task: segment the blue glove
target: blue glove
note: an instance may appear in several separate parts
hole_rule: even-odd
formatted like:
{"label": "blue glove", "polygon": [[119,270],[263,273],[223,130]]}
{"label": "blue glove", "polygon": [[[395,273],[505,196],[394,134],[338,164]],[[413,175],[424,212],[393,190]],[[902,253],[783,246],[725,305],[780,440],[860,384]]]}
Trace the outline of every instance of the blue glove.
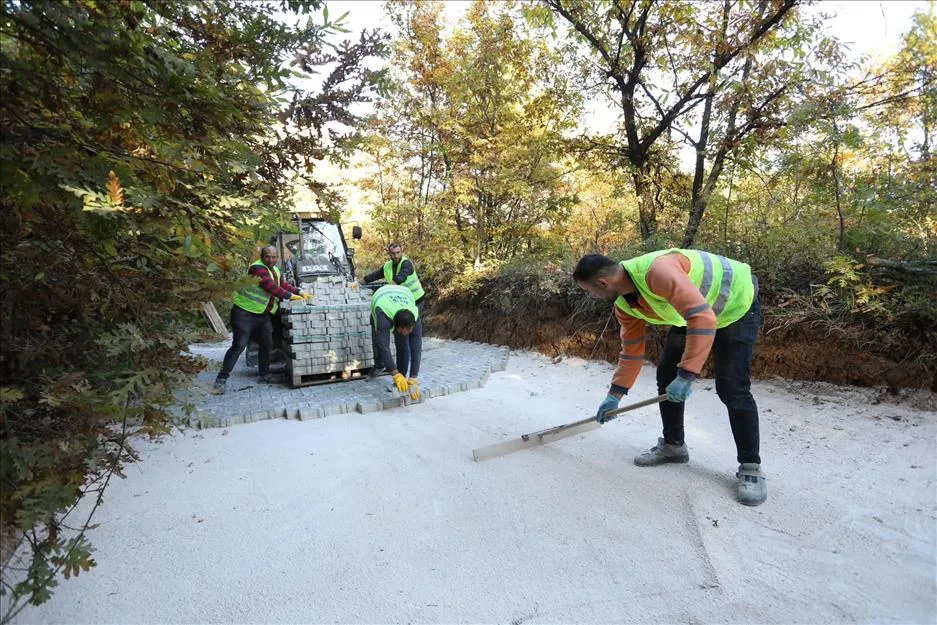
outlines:
{"label": "blue glove", "polygon": [[692,393],[692,379],[677,375],[673,381],[667,386],[665,391],[669,402],[680,403],[686,401]]}
{"label": "blue glove", "polygon": [[608,394],[599,407],[596,416],[598,423],[603,424],[612,419],[615,415],[606,417],[607,412],[617,409],[619,405],[620,399],[611,394]]}

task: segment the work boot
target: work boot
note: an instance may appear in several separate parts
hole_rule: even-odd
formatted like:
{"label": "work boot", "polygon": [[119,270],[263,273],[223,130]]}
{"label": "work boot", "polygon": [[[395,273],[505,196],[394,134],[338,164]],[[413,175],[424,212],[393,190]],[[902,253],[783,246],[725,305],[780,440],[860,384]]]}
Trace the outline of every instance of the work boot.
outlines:
{"label": "work boot", "polygon": [[281,376],[276,375],[271,373],[267,373],[259,376],[259,382],[262,384],[273,384],[278,382]]}
{"label": "work boot", "polygon": [[226,385],[227,379],[217,379],[214,383],[213,387],[215,394],[221,395],[225,393],[226,389]]}
{"label": "work boot", "polygon": [[647,451],[635,457],[633,462],[638,466],[655,466],[666,463],[685,463],[689,461],[689,457],[688,450],[685,444],[677,445],[666,443],[663,438],[658,438],[658,444]]}
{"label": "work boot", "polygon": [[378,377],[387,373],[387,370],[382,367],[377,366],[373,366],[370,370],[368,374],[368,379],[371,380],[375,379]]}
{"label": "work boot", "polygon": [[760,464],[752,463],[741,463],[736,474],[738,481],[738,499],[740,503],[750,506],[757,506],[763,503],[767,499],[766,479],[761,473]]}

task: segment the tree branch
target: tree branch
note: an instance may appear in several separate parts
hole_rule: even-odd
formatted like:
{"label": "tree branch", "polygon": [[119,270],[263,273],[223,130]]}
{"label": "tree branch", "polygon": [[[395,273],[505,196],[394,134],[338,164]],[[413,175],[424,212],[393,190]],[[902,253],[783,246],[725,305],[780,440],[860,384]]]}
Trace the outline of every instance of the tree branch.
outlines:
{"label": "tree branch", "polygon": [[756,43],[773,27],[781,21],[786,14],[798,4],[800,0],[784,0],[780,7],[771,15],[760,22],[747,39],[745,43],[733,49],[715,57],[713,67],[699,76],[683,95],[669,110],[653,130],[649,132],[641,143],[644,150],[648,149],[672,123],[677,118],[685,112],[685,105],[701,86],[709,80],[713,72],[717,72],[733,60],[743,51]]}

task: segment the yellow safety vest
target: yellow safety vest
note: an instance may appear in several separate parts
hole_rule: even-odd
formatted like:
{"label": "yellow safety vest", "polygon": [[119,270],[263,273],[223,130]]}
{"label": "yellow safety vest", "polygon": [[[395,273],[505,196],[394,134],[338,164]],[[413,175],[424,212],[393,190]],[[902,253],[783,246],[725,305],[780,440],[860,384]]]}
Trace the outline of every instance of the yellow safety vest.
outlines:
{"label": "yellow safety vest", "polygon": [[[276,312],[279,307],[279,298],[275,297],[260,287],[259,278],[257,283],[236,293],[233,297],[233,304],[247,311],[256,314],[262,314],[266,309],[271,297],[275,298],[271,310],[271,314]],[[279,286],[281,278],[280,270],[278,266],[274,266],[273,271],[275,282]],[[259,265],[270,271],[261,259],[257,259],[250,267]]]}
{"label": "yellow safety vest", "polygon": [[[413,273],[407,277],[405,281],[400,285],[409,289],[414,296],[414,300],[418,300],[424,296],[425,292],[423,288],[416,272],[415,265],[413,265]],[[394,284],[393,279],[395,277],[393,269],[393,261],[387,261],[383,267],[384,279],[389,284]],[[399,274],[400,267],[405,260],[409,260],[408,256],[402,256],[397,268]]]}
{"label": "yellow safety vest", "polygon": [[415,320],[419,318],[419,312],[415,302],[413,295],[409,289],[399,285],[387,285],[379,288],[374,294],[371,301],[371,313],[375,328],[377,327],[376,312],[379,309],[393,322],[395,314],[403,308],[412,312]]}
{"label": "yellow safety vest", "polygon": [[687,322],[680,313],[663,298],[653,293],[647,285],[646,276],[651,263],[662,255],[676,253],[686,256],[691,262],[690,278],[712,309],[717,319],[717,329],[725,327],[743,317],[750,308],[754,298],[754,290],[751,267],[744,263],[704,251],[674,248],[650,253],[620,262],[621,266],[627,271],[639,294],[660,318],[650,318],[637,309],[630,306],[624,297],[618,297],[614,304],[627,314],[657,325],[686,326]]}

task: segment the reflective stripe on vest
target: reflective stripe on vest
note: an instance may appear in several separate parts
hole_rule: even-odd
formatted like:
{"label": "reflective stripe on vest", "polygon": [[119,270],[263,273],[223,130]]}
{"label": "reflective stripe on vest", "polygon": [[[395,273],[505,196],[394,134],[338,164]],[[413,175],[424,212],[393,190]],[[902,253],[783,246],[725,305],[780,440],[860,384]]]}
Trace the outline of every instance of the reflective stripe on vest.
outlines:
{"label": "reflective stripe on vest", "polygon": [[[260,279],[256,277],[257,283],[238,292],[234,295],[233,300],[234,305],[254,314],[259,314],[264,313],[272,296],[274,300],[270,313],[275,313],[279,307],[279,299],[274,297],[259,286]],[[278,266],[274,266],[273,272],[276,285],[280,284],[281,276],[280,271]],[[257,260],[249,267],[260,266],[269,271],[262,260]]]}
{"label": "reflective stripe on vest", "polygon": [[[425,292],[417,275],[415,267],[411,261],[413,268],[413,273],[406,278],[405,282],[400,285],[409,289],[414,296],[414,300],[418,300],[424,296]],[[384,279],[389,284],[394,284],[393,279],[395,276],[393,272],[393,261],[387,261],[383,267]],[[397,273],[399,273],[400,268],[405,260],[410,260],[407,256],[402,256],[400,261],[397,266]]]}
{"label": "reflective stripe on vest", "polygon": [[376,312],[379,308],[390,319],[393,327],[394,317],[402,308],[412,312],[415,320],[419,318],[419,312],[415,303],[415,299],[409,289],[399,285],[387,285],[379,288],[374,294],[371,301],[371,314],[375,329],[377,325]]}
{"label": "reflective stripe on vest", "polygon": [[628,273],[639,294],[660,318],[648,317],[638,309],[630,307],[624,297],[617,297],[615,304],[625,313],[657,325],[687,326],[686,319],[663,298],[652,292],[647,285],[646,275],[651,263],[662,255],[676,253],[686,256],[691,262],[689,277],[713,311],[717,319],[717,329],[725,327],[744,316],[751,306],[754,296],[751,268],[747,264],[701,250],[667,249],[643,255],[620,263]]}

